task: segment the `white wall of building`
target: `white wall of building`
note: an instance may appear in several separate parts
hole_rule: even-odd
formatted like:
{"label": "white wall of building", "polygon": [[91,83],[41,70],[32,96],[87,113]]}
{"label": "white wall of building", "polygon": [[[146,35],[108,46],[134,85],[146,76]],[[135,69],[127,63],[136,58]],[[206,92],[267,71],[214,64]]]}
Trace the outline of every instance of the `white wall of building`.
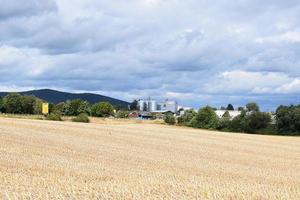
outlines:
{"label": "white wall of building", "polygon": [[[228,111],[230,116],[232,119],[237,116],[241,114],[241,111]],[[221,117],[225,114],[226,110],[216,110],[215,112],[219,118],[223,118]]]}
{"label": "white wall of building", "polygon": [[148,108],[149,112],[152,112],[156,111],[157,107],[157,102],[154,100],[152,100],[148,102]]}

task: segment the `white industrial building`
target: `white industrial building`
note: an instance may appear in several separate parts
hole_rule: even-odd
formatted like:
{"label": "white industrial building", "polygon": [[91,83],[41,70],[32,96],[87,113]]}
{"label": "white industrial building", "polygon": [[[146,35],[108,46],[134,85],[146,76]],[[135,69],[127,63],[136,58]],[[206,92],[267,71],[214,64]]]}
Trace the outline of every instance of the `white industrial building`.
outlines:
{"label": "white industrial building", "polygon": [[162,102],[158,102],[149,98],[148,100],[139,100],[138,102],[138,106],[140,111],[155,112],[171,112],[176,113],[178,110],[178,103],[175,101],[171,101],[167,99],[167,100]]}

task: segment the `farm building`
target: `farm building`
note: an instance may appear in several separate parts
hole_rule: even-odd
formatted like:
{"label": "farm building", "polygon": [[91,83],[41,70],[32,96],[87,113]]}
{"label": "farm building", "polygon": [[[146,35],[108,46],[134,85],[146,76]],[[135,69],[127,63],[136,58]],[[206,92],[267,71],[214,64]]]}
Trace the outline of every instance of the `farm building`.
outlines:
{"label": "farm building", "polygon": [[148,100],[139,100],[138,102],[139,110],[142,111],[152,112],[159,113],[167,112],[169,111],[175,113],[178,111],[178,104],[176,101],[172,101],[168,100],[168,99],[162,102],[158,102],[149,98]]}

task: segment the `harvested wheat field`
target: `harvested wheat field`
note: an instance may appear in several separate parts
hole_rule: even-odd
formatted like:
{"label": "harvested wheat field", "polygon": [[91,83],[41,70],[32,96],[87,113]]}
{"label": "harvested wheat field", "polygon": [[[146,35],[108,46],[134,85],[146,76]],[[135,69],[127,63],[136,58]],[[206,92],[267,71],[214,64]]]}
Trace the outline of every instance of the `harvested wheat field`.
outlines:
{"label": "harvested wheat field", "polygon": [[280,137],[224,133],[152,124],[111,124],[88,124],[0,118],[0,199],[131,199],[139,200],[154,199],[261,199],[300,199],[300,137]]}

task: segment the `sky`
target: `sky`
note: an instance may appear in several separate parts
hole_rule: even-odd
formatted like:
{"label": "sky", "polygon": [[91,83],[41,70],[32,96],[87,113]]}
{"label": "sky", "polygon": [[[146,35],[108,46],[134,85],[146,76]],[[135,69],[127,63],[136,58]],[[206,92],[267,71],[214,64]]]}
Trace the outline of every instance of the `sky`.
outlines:
{"label": "sky", "polygon": [[151,97],[158,100],[167,98],[176,100],[182,105],[197,108],[207,105],[218,107],[232,103],[235,107],[244,105],[248,102],[257,102],[263,110],[275,110],[278,105],[300,104],[300,0],[237,0],[233,1],[223,0],[67,0],[0,0],[0,91],[19,91],[35,89],[48,88],[71,92],[93,92],[129,101],[136,99]]}

